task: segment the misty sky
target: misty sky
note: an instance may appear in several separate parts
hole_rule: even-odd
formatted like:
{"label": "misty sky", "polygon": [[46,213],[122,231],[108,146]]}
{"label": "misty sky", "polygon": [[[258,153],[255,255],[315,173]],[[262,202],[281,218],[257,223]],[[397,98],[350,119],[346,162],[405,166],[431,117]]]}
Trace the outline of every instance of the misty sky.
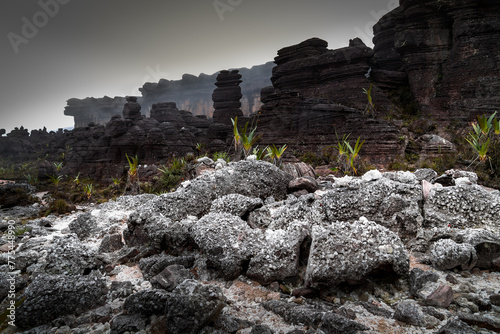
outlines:
{"label": "misty sky", "polygon": [[161,78],[177,80],[185,73],[197,75],[201,73],[211,74],[223,69],[254,66],[273,60],[280,48],[296,44],[313,36],[327,40],[331,49],[346,46],[350,38],[359,37],[371,47],[372,26],[380,16],[397,7],[397,0],[352,0],[348,1],[318,0],[176,0],[2,0],[0,4],[1,62],[1,82],[0,127],[9,131],[22,125],[30,130],[46,127],[50,130],[73,126],[73,117],[64,116],[63,112],[68,98],[139,95],[138,89],[145,82],[156,82]]}

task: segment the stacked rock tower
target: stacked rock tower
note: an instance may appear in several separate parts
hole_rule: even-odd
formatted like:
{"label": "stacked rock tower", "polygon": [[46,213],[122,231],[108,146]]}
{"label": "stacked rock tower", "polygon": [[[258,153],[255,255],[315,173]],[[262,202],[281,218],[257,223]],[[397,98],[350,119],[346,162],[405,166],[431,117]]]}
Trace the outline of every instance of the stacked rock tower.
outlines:
{"label": "stacked rock tower", "polygon": [[213,119],[214,123],[222,123],[231,125],[231,118],[235,118],[237,116],[243,116],[240,99],[242,98],[241,88],[239,85],[242,81],[240,80],[242,76],[238,70],[227,71],[229,70],[222,70],[216,78],[217,82],[214,84],[217,86],[212,95],[212,99],[214,103],[214,108]]}

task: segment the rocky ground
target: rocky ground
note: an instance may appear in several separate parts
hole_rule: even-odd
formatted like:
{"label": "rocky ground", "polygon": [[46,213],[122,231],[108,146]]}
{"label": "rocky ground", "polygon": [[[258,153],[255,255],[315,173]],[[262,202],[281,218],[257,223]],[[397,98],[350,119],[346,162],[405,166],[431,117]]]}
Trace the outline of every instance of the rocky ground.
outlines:
{"label": "rocky ground", "polygon": [[295,178],[268,163],[250,160],[227,164],[220,160],[198,178],[184,182],[176,192],[160,195],[125,196],[103,204],[78,208],[72,214],[60,217],[52,216],[26,221],[22,219],[41,209],[35,205],[2,211],[0,250],[0,293],[3,329],[7,333],[277,333],[500,333],[500,191],[478,187],[476,174],[453,170],[439,177],[433,170],[423,169],[412,173],[371,171],[360,177],[314,179],[305,177]]}

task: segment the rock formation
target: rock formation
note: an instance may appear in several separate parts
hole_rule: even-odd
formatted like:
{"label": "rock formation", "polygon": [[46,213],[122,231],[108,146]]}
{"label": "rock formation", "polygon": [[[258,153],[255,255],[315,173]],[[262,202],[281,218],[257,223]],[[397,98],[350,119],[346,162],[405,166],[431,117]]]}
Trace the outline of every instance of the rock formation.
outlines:
{"label": "rock formation", "polygon": [[239,116],[243,116],[243,113],[240,108],[241,104],[240,100],[242,96],[239,85],[242,81],[240,80],[242,76],[238,74],[239,70],[233,70],[231,71],[221,71],[217,78],[217,82],[214,84],[217,86],[212,95],[212,99],[214,103],[214,108],[213,119],[215,123],[222,123],[231,125],[231,119],[234,119]]}
{"label": "rock formation", "polygon": [[106,125],[93,125],[83,128],[75,128],[65,141],[67,146],[71,148],[66,157],[65,165],[68,171],[74,172],[81,171],[86,175],[91,175],[98,178],[107,178],[121,176],[116,174],[121,173],[125,155],[137,155],[141,164],[157,164],[168,159],[173,156],[183,156],[193,151],[197,143],[204,143],[210,132],[210,122],[203,116],[195,117],[190,112],[178,110],[174,102],[156,103],[151,112],[151,118],[145,116],[140,113],[141,107],[134,98],[129,98],[123,109],[123,116],[118,115],[113,117]]}
{"label": "rock formation", "polygon": [[125,120],[131,123],[132,123],[141,119],[142,117],[141,110],[141,106],[137,101],[137,97],[127,97],[126,99],[127,103],[124,106],[122,113]]}
{"label": "rock formation", "polygon": [[[15,290],[17,300],[24,300],[16,309],[16,328],[33,332],[124,332],[233,333],[239,331],[254,333],[305,333],[310,331],[329,333],[387,333],[388,328],[399,333],[470,333],[500,330],[499,315],[500,232],[497,223],[484,218],[498,216],[499,191],[490,192],[476,185],[473,173],[449,171],[456,184],[465,174],[471,183],[432,189],[424,199],[422,181],[438,179],[431,170],[420,170],[414,173],[372,171],[360,177],[318,179],[318,189],[308,195],[292,195],[293,177],[270,163],[248,159],[207,170],[202,176],[186,182],[174,192],[161,195],[124,196],[64,217],[51,216],[27,221],[5,217],[0,226],[6,233],[20,226],[30,232],[11,237],[16,247],[15,270],[0,271],[0,301],[10,303],[8,286]],[[0,268],[8,267],[5,239],[1,239]],[[441,204],[445,198],[454,203],[447,208]]]}
{"label": "rock formation", "polygon": [[74,116],[74,128],[84,127],[91,123],[100,124],[105,124],[115,115],[120,115],[124,104],[126,103],[126,97],[117,97],[111,98],[107,96],[101,98],[93,98],[79,99],[73,98],[68,100],[64,112],[65,116]]}
{"label": "rock formation", "polygon": [[[367,48],[359,38],[351,40],[348,47],[329,51],[326,41],[315,38],[279,50],[271,80],[274,86],[262,89],[262,113],[259,117],[259,129],[265,133],[263,144],[275,143],[290,144],[308,151],[319,149],[337,141],[333,133],[342,134],[351,133],[353,138],[360,137],[367,140],[362,153],[375,161],[400,154],[406,145],[397,141],[404,135],[410,138],[413,147],[418,145],[422,155],[432,155],[434,142],[420,136],[429,132],[443,137],[439,142],[453,139],[445,130],[450,124],[465,126],[479,114],[491,114],[500,109],[499,88],[498,37],[500,30],[500,8],[498,2],[470,1],[402,1],[400,6],[381,18],[374,28],[374,49]],[[423,117],[403,129],[382,119],[396,114],[405,117]],[[447,141],[439,150],[454,151],[453,145]],[[368,108],[367,93],[368,89],[374,105]],[[371,118],[363,117],[362,111]]]}

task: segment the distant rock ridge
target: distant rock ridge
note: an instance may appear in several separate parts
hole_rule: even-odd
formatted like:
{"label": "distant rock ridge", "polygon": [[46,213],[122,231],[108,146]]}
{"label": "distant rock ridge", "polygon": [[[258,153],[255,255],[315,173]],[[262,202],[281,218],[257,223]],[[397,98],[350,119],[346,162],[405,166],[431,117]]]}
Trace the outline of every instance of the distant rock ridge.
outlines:
{"label": "distant rock ridge", "polygon": [[100,98],[89,97],[84,99],[73,98],[68,100],[64,112],[65,116],[73,116],[75,124],[74,125],[75,128],[84,127],[91,123],[100,124],[104,124],[111,119],[111,117],[121,113],[123,106],[126,102],[126,97],[116,97],[112,98],[107,96]]}
{"label": "distant rock ridge", "polygon": [[[180,80],[170,80],[162,79],[155,83],[153,82],[146,83],[139,90],[142,96],[138,96],[138,102],[142,105],[142,114],[149,116],[153,104],[164,101],[175,102],[178,108],[189,111],[194,115],[202,115],[211,118],[214,110],[212,100],[212,94],[214,90],[214,85],[219,72],[210,75],[202,74],[196,76],[189,74],[184,74]],[[67,101],[64,114],[68,116],[73,116],[75,121],[75,128],[87,126],[91,122],[104,125],[110,120],[112,116],[121,114],[123,105],[126,101],[126,97],[117,97],[111,98],[107,96],[100,98],[91,97],[83,99],[72,98]],[[260,90],[270,84],[271,70],[274,65],[271,61],[262,65],[257,65],[250,68],[241,68],[237,69],[242,76],[241,93],[241,109],[245,115],[257,112],[260,108]]]}

